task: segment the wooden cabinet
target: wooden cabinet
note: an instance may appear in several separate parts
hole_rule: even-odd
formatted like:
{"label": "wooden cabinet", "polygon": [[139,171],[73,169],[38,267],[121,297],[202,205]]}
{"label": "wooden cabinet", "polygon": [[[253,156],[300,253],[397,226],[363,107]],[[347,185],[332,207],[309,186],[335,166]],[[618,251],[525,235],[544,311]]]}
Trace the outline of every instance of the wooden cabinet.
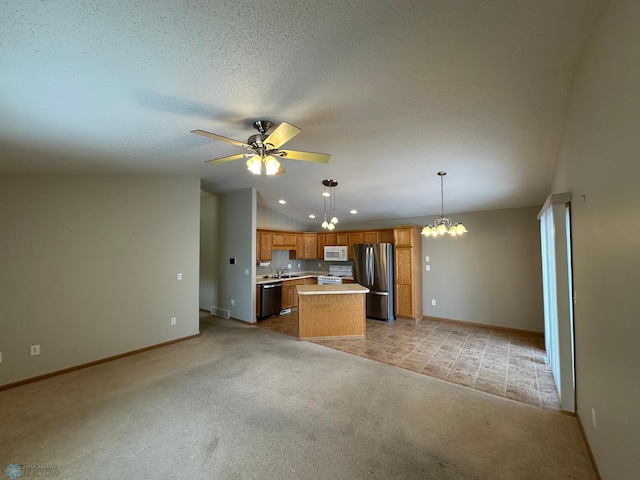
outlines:
{"label": "wooden cabinet", "polygon": [[295,279],[289,280],[282,281],[282,290],[281,307],[282,309],[289,308],[297,308],[298,304],[298,299],[296,287],[298,285],[304,285],[307,279]]}
{"label": "wooden cabinet", "polygon": [[365,231],[367,232],[362,232],[362,243],[380,243],[380,232],[378,231]]}
{"label": "wooden cabinet", "polygon": [[346,233],[336,233],[336,241],[335,245],[345,246],[348,245],[348,234]]}
{"label": "wooden cabinet", "polygon": [[260,312],[261,296],[261,292],[260,285],[256,285],[256,316],[257,318],[260,317]]}
{"label": "wooden cabinet", "polygon": [[380,231],[380,242],[383,243],[394,243],[394,236],[393,229],[386,229]]}
{"label": "wooden cabinet", "polygon": [[422,274],[421,270],[422,244],[419,226],[404,226],[394,228],[395,248],[395,316],[416,319],[421,318],[423,314],[422,303]]}
{"label": "wooden cabinet", "polygon": [[257,261],[271,261],[272,257],[272,243],[273,237],[272,232],[268,231],[264,231],[258,230],[256,237]]}
{"label": "wooden cabinet", "polygon": [[[333,246],[337,245],[337,234],[335,233],[326,233],[324,234],[325,238],[325,246]],[[343,244],[346,245],[346,244],[347,243]]]}
{"label": "wooden cabinet", "polygon": [[279,250],[295,250],[296,242],[296,232],[273,232],[273,239],[272,248]]}
{"label": "wooden cabinet", "polygon": [[363,232],[352,232],[348,234],[348,258],[353,260],[354,256],[354,252],[353,245],[358,244],[364,243],[363,240]]}
{"label": "wooden cabinet", "polygon": [[297,258],[310,259],[318,259],[318,233],[302,233],[303,241],[303,256]]}
{"label": "wooden cabinet", "polygon": [[[296,255],[295,257],[296,259],[300,259],[304,258],[304,241],[303,234],[299,233],[295,235],[295,251]],[[289,258],[292,259],[292,257],[290,254]]]}
{"label": "wooden cabinet", "polygon": [[317,236],[317,258],[321,260],[325,259],[324,258],[324,247],[326,244],[326,235],[328,234],[320,233]]}

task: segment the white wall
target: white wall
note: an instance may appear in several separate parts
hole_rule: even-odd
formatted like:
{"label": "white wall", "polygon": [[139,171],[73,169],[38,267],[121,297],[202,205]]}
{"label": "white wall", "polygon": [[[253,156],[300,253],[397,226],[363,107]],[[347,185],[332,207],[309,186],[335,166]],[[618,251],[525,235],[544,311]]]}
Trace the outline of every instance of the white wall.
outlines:
{"label": "white wall", "polygon": [[[640,374],[638,370],[638,341],[640,337],[640,294],[640,158],[640,19],[640,1],[612,1],[596,30],[575,78],[563,143],[553,183],[552,193],[572,191],[573,274],[576,295],[575,316],[576,379],[578,411],[603,478],[621,480],[638,478],[640,467],[638,448],[640,444]],[[596,410],[596,427],[591,422],[592,409]]]}
{"label": "white wall", "polygon": [[[199,178],[145,178],[101,177],[5,176],[0,178],[0,349],[4,357],[0,367],[0,385],[6,384],[198,333]],[[29,357],[29,345],[40,344],[41,355]],[[170,317],[177,317],[177,325],[170,326]],[[183,274],[182,282],[175,279],[179,272]]]}
{"label": "white wall", "polygon": [[[245,189],[220,196],[220,254],[220,269],[218,307],[230,310],[232,318],[255,323],[255,280],[256,270],[255,259],[256,201],[257,195],[255,189]],[[230,264],[231,257],[235,259],[236,264]]]}
{"label": "white wall", "polygon": [[201,192],[201,199],[200,224],[200,281],[199,304],[200,308],[208,311],[214,306],[218,306],[219,274],[220,263],[219,246],[219,200],[218,196],[207,192]]}

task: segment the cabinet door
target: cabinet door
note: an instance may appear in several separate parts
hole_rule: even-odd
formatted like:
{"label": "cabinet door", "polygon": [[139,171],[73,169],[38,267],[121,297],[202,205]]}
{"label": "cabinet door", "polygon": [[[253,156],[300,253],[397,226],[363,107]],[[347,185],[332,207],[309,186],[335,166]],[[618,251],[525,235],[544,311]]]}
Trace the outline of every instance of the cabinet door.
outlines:
{"label": "cabinet door", "polygon": [[319,233],[317,237],[317,256],[316,258],[320,259],[324,259],[324,249],[326,238],[326,234],[322,233]]}
{"label": "cabinet door", "polygon": [[281,303],[281,309],[290,308],[293,306],[293,287],[285,284],[287,282],[283,282],[282,290]]}
{"label": "cabinet door", "polygon": [[314,259],[318,258],[317,255],[318,233],[303,233],[304,245],[304,254],[302,258],[307,259]]}
{"label": "cabinet door", "polygon": [[346,246],[348,245],[348,234],[346,233],[337,233],[336,236],[336,241],[335,245]]}
{"label": "cabinet door", "polygon": [[395,247],[406,246],[413,246],[413,232],[416,227],[396,227],[394,229]]}
{"label": "cabinet door", "polygon": [[380,243],[380,232],[378,231],[369,231],[365,232],[362,232],[362,243]]}
{"label": "cabinet door", "polygon": [[396,275],[395,288],[396,316],[413,317],[413,250],[412,248],[404,247],[397,247],[395,250],[395,273]]}
{"label": "cabinet door", "polygon": [[272,245],[275,247],[279,247],[284,245],[284,234],[281,232],[273,232],[272,237],[273,235]]}
{"label": "cabinet door", "polygon": [[296,239],[298,234],[294,233],[285,233],[283,234],[284,240],[284,246],[295,246],[296,244]]}
{"label": "cabinet door", "polygon": [[272,258],[272,243],[273,239],[272,232],[260,231],[259,236],[260,240],[258,242],[260,246],[259,259],[262,261],[270,261]]}
{"label": "cabinet door", "polygon": [[[304,241],[303,234],[297,234],[295,235],[296,259],[300,259],[304,258]],[[290,254],[290,258],[291,260],[291,256]]]}
{"label": "cabinet door", "polygon": [[394,243],[394,240],[393,229],[388,229],[384,230],[380,230],[380,242],[385,243]]}
{"label": "cabinet door", "polygon": [[[337,240],[337,234],[335,233],[326,233],[325,236],[325,246],[334,246],[338,245]],[[324,251],[323,254],[321,258],[324,258]],[[343,243],[344,246],[347,243]]]}
{"label": "cabinet door", "polygon": [[362,232],[353,232],[348,234],[349,243],[348,244],[348,258],[353,260],[354,256],[353,245],[355,244],[359,244],[363,243],[363,236]]}
{"label": "cabinet door", "polygon": [[258,317],[260,316],[260,312],[261,294],[260,285],[256,285],[256,317]]}

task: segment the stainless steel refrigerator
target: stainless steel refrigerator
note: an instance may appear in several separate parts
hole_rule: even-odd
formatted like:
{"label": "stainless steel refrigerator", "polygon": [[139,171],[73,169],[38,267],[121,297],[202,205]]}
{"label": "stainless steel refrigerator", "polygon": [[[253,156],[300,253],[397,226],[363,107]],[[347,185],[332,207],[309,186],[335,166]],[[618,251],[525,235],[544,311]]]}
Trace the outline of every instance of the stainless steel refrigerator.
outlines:
{"label": "stainless steel refrigerator", "polygon": [[377,243],[373,244],[354,244],[354,277],[355,281],[370,290],[366,297],[366,313],[367,317],[389,321],[395,320],[394,313],[394,297],[393,293],[394,265],[393,245],[389,243]]}

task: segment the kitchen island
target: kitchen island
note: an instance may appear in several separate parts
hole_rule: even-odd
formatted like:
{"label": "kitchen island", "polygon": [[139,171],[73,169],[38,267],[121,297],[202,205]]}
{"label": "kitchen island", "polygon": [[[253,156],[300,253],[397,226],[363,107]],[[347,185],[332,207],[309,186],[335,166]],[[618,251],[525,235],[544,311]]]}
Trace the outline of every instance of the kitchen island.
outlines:
{"label": "kitchen island", "polygon": [[313,339],[342,338],[364,338],[366,333],[366,294],[370,290],[355,283],[352,284],[312,285],[297,285],[298,303],[298,335],[300,340]]}

